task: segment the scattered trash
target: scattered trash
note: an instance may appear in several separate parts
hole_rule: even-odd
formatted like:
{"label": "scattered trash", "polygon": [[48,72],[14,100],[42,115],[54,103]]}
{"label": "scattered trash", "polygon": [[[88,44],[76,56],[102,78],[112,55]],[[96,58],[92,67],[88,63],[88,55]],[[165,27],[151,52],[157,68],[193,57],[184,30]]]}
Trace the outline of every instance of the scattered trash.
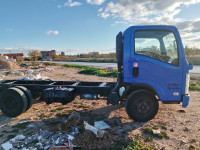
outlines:
{"label": "scattered trash", "polygon": [[103,121],[98,121],[94,122],[94,127],[100,129],[101,130],[110,128],[110,126]]}
{"label": "scattered trash", "polygon": [[28,65],[26,64],[21,64],[18,66],[23,67],[28,67]]}
{"label": "scattered trash", "polygon": [[74,138],[74,136],[70,135],[68,135],[68,140],[73,140]]}
{"label": "scattered trash", "polygon": [[[66,121],[65,121],[59,125],[59,130],[65,133],[69,133],[70,132],[71,134],[72,130],[72,127],[75,127],[78,123],[80,119],[80,114],[76,112],[72,112]],[[75,130],[74,134],[76,132]]]}
{"label": "scattered trash", "polygon": [[95,134],[97,135],[98,129],[93,126],[88,124],[88,123],[84,121],[84,126],[86,130],[90,130],[91,131]]}
{"label": "scattered trash", "polygon": [[8,150],[13,149],[13,145],[8,141],[9,142],[4,143],[1,145],[4,150]]}
{"label": "scattered trash", "polygon": [[17,136],[11,139],[10,138],[10,142],[20,141],[25,139],[25,136],[23,135],[17,135]]}
{"label": "scattered trash", "polygon": [[34,75],[30,74],[26,77],[22,77],[17,79],[18,80],[45,80],[49,79],[49,78],[45,76],[41,76],[40,74]]}
{"label": "scattered trash", "polygon": [[160,130],[152,130],[154,135],[156,135],[160,134]]}
{"label": "scattered trash", "polygon": [[[80,114],[76,112],[72,112],[65,122],[60,124],[56,124],[57,129],[56,132],[51,132],[47,130],[43,130],[41,129],[33,130],[37,127],[34,123],[27,125],[28,129],[25,130],[29,130],[32,129],[28,134],[26,133],[19,135],[18,135],[1,145],[1,147],[5,150],[15,149],[30,150],[44,149],[45,150],[72,150],[76,147],[86,148],[88,149],[95,148],[96,146],[97,149],[103,146],[105,147],[110,146],[110,143],[112,143],[112,137],[109,133],[101,129],[106,129],[111,127],[104,122],[105,121],[98,121],[93,123],[97,126],[93,126],[82,120],[80,122]],[[24,120],[19,123],[25,123],[28,121],[24,121]]]}
{"label": "scattered trash", "polygon": [[88,123],[84,121],[84,126],[86,130],[90,130],[91,131],[95,134],[96,134],[97,137],[102,138],[103,138],[103,136],[105,132],[104,130],[101,130],[93,126],[88,124]]}

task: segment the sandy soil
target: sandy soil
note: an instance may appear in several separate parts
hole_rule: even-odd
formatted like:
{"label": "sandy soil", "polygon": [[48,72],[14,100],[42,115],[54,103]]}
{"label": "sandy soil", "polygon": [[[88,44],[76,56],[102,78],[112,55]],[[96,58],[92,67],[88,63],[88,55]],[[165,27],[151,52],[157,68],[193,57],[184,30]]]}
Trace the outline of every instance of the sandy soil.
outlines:
{"label": "sandy soil", "polygon": [[[142,123],[135,122],[129,118],[125,111],[124,104],[114,105],[116,106],[107,105],[105,101],[100,98],[100,100],[80,100],[78,96],[74,101],[63,106],[58,103],[47,105],[39,100],[36,100],[31,108],[25,113],[15,118],[10,118],[6,116],[0,112],[0,144],[7,140],[10,136],[15,135],[22,133],[27,134],[25,133],[31,132],[23,128],[18,130],[14,130],[13,126],[19,123],[25,121],[33,122],[36,126],[34,130],[46,128],[49,127],[48,122],[53,120],[56,121],[61,121],[66,118],[60,118],[58,114],[70,114],[74,110],[80,113],[81,117],[92,125],[94,121],[103,120],[111,126],[111,128],[109,131],[113,136],[117,134],[116,138],[126,140],[139,134],[145,139],[149,136],[149,134],[145,134],[141,128],[152,127],[157,126],[161,130],[168,134],[169,139],[160,139],[155,137],[151,142],[144,142],[144,145],[152,145],[159,149],[175,150],[178,149],[182,150],[186,150],[193,145],[196,149],[200,149],[200,96],[200,92],[195,92],[190,92],[191,97],[190,104],[185,110],[179,105],[170,105],[159,103],[160,107],[159,111],[155,118],[150,121]],[[48,76],[53,80],[94,81],[108,81],[112,82],[117,80],[113,78],[106,78],[94,76],[82,75],[78,74],[79,69],[69,68],[55,67],[54,66],[55,70],[51,72],[41,72],[41,75]],[[16,78],[19,76],[13,76],[11,77],[6,77],[10,79]],[[56,108],[62,108],[62,110],[56,110]],[[199,79],[195,77],[195,81]]]}

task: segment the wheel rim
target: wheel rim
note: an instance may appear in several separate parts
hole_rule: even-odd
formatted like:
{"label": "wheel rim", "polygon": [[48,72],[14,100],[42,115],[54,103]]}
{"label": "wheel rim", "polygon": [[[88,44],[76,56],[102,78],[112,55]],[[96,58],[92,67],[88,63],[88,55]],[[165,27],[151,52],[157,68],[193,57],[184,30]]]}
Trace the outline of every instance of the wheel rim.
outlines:
{"label": "wheel rim", "polygon": [[150,110],[150,105],[148,101],[143,99],[141,99],[143,100],[140,99],[136,100],[136,101],[134,105],[135,111],[140,114],[147,114]]}

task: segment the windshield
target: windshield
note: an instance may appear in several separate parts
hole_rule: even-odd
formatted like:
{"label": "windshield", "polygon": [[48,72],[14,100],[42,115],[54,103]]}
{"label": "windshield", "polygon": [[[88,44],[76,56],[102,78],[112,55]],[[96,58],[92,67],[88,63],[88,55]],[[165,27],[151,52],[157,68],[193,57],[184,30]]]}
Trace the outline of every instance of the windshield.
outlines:
{"label": "windshield", "polygon": [[178,66],[179,65],[178,60],[178,50],[175,36],[174,36],[173,32],[169,31],[160,31],[162,30],[154,31],[149,31],[145,30],[147,31],[136,31],[135,34],[135,53],[139,55],[142,55],[156,59],[172,65]]}

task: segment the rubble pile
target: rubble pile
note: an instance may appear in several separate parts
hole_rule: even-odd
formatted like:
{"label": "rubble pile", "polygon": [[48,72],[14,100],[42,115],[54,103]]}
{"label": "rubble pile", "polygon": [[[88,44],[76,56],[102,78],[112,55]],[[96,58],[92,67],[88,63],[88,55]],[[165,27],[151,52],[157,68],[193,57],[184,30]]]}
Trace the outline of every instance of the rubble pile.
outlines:
{"label": "rubble pile", "polygon": [[83,149],[95,149],[93,148],[97,149],[101,149],[103,147],[108,147],[113,143],[112,139],[113,139],[111,135],[107,132],[105,132],[103,138],[97,138],[97,136],[91,131],[87,130],[82,133],[76,134],[73,141],[72,142],[73,144],[78,145]]}
{"label": "rubble pile", "polygon": [[21,69],[19,68],[21,67],[16,64],[12,62],[8,61],[6,62],[5,62],[0,65],[0,69],[6,69],[10,70],[17,69]]}
{"label": "rubble pile", "polygon": [[18,80],[49,80],[49,78],[45,76],[41,76],[40,73],[40,72],[44,71],[46,72],[50,72],[54,70],[54,68],[41,68],[43,69],[39,68],[41,69],[25,69],[27,70],[20,69],[5,71],[4,71],[0,73],[0,78],[5,79],[7,75],[8,76],[24,76],[16,79]]}
{"label": "rubble pile", "polygon": [[[109,147],[112,142],[113,144],[113,139],[111,135],[107,131],[100,129],[101,128],[107,129],[107,128],[111,127],[105,123],[106,122],[101,121],[93,122],[100,127],[98,129],[94,126],[92,126],[87,123],[87,126],[85,121],[81,121],[80,116],[80,114],[76,112],[72,112],[66,121],[56,125],[56,126],[58,130],[55,132],[44,129],[35,129],[36,127],[30,124],[26,127],[31,127],[32,131],[27,134],[25,133],[17,136],[2,144],[1,146],[4,150],[11,149],[33,150],[42,149],[46,150],[49,149],[56,149],[73,150],[74,148],[89,149],[95,148],[96,149],[100,149],[103,147]],[[103,133],[100,138],[97,133],[99,132]],[[93,129],[97,130],[97,132],[94,132]]]}
{"label": "rubble pile", "polygon": [[45,76],[41,76],[40,74],[32,75],[34,74],[29,74],[29,75],[25,77],[17,78],[17,80],[49,80],[49,78]]}
{"label": "rubble pile", "polygon": [[42,129],[38,130],[37,132],[37,130],[32,133],[32,134],[25,137],[24,135],[19,135],[13,138],[6,142],[1,145],[3,149],[7,150],[8,148],[19,149],[30,149],[28,150],[42,149],[47,150],[51,148],[51,146],[64,146],[69,145],[69,141],[73,139],[74,137],[71,135],[70,135],[59,133],[54,134],[53,132],[50,132],[46,130],[41,130]]}
{"label": "rubble pile", "polygon": [[71,131],[73,127],[77,126],[78,123],[80,119],[80,115],[76,112],[71,112],[73,113],[69,116],[67,120],[62,123],[58,125],[59,130],[60,130],[65,133],[67,133]]}

